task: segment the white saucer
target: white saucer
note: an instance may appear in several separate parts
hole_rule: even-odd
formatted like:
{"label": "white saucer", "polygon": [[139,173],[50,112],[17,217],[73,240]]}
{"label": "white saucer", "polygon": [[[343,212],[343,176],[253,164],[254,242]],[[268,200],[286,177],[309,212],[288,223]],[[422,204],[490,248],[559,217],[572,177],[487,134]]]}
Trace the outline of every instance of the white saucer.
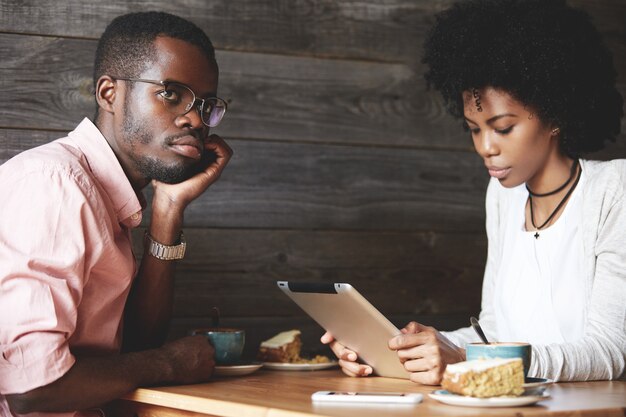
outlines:
{"label": "white saucer", "polygon": [[250,374],[254,372],[263,367],[263,363],[254,362],[256,363],[243,364],[231,365],[216,365],[214,374],[217,376],[241,376]]}
{"label": "white saucer", "polygon": [[334,367],[339,364],[335,361],[319,363],[291,363],[269,362],[263,362],[263,366],[267,369],[275,370],[288,371],[310,371],[326,369]]}
{"label": "white saucer", "polygon": [[445,404],[460,406],[477,407],[511,407],[531,405],[543,400],[551,398],[549,394],[545,392],[540,395],[522,395],[518,397],[502,397],[480,398],[464,396],[454,394],[442,389],[434,391],[428,395],[432,398]]}
{"label": "white saucer", "polygon": [[527,377],[526,381],[523,385],[524,391],[525,389],[524,395],[541,395],[549,385],[553,384],[555,382],[552,380],[543,378],[539,378]]}

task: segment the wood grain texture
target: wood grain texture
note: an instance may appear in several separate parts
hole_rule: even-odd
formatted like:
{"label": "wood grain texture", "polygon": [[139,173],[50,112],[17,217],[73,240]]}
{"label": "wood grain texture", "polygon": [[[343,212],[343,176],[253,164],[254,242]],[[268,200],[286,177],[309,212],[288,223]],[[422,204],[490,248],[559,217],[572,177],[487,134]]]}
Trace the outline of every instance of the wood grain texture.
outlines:
{"label": "wood grain texture", "polygon": [[188,207],[185,217],[185,227],[297,228],[302,229],[429,230],[457,230],[483,232],[484,228],[484,194],[488,178],[482,163],[474,154],[465,152],[445,152],[369,147],[273,143],[230,140],[235,155],[218,182]]}
{"label": "wood grain texture", "polygon": [[[364,147],[228,140],[235,154],[219,181],[187,208],[185,216],[185,228],[200,227],[271,229],[319,229],[458,231],[484,233],[484,193],[488,179],[481,161],[471,152],[433,151],[392,148]],[[48,137],[65,135],[39,132],[0,129],[0,138],[5,138],[0,157],[9,157],[26,147],[44,143]],[[150,221],[150,211],[144,217],[144,224]]]}
{"label": "wood grain texture", "polygon": [[[428,315],[477,311],[480,307],[480,290],[486,253],[486,239],[484,234],[443,233],[316,231],[190,229],[185,231],[188,248],[186,258],[179,263],[176,286],[175,317],[208,317],[212,307],[217,306],[225,317],[282,316],[303,315],[297,306],[281,293],[276,286],[276,280],[331,282],[350,282],[382,312],[389,316],[409,313]],[[142,256],[142,230],[135,232],[136,254]],[[465,292],[452,292],[452,288],[463,288]]]}
{"label": "wood grain texture", "polygon": [[331,60],[262,54],[220,53],[217,57],[221,67],[220,94],[232,100],[227,120],[214,131],[227,136],[288,141],[327,142],[345,144],[437,148],[471,149],[466,134],[446,113],[439,96],[433,92],[427,92],[424,80],[413,68],[404,64],[386,64],[345,60]]}
{"label": "wood grain texture", "polygon": [[[213,131],[227,137],[302,142],[313,142],[419,148],[471,150],[471,143],[459,123],[446,114],[438,95],[426,89],[418,71],[403,64],[389,64],[229,52],[218,52],[221,69],[221,95],[231,102],[224,124]],[[0,72],[0,87],[5,93],[5,100],[0,102],[0,127],[9,128],[70,130],[84,117],[93,117],[95,102],[92,94],[91,67],[95,45],[94,41],[0,34],[0,54],[4,60]],[[622,121],[624,131],[619,137],[619,143],[626,143],[626,121]],[[619,89],[626,97],[626,81],[620,81]],[[621,62],[619,68],[626,68],[626,45]],[[621,144],[620,157],[625,154]]]}
{"label": "wood grain texture", "polygon": [[[170,12],[191,20],[208,33],[217,48],[221,49],[322,57],[356,58],[365,60],[418,61],[423,37],[434,20],[435,13],[448,7],[453,0],[421,1],[391,0],[375,1],[343,0],[292,1],[274,0],[217,0],[209,2],[194,0],[176,0],[165,2],[157,0],[145,0],[141,2],[84,0],[1,0],[0,5],[0,31],[7,32],[98,39],[110,19],[128,12],[154,10]],[[571,0],[570,4],[588,11],[606,36],[623,41],[626,29],[623,23],[626,16],[626,4],[620,0]]]}
{"label": "wood grain texture", "polygon": [[38,1],[30,0],[3,0],[0,4],[0,30],[17,33],[42,34],[65,37],[98,38],[108,22],[116,16],[129,12],[152,10],[166,11],[189,19],[207,32],[218,49],[239,50],[285,54],[395,61],[403,61],[414,51],[432,22],[433,11],[445,8],[451,1],[439,1],[435,3],[427,1],[409,2],[402,0],[368,1],[299,0],[295,1],[267,0],[209,1],[189,0],[128,2],[120,0],[104,2],[93,0]]}
{"label": "wood grain texture", "polygon": [[118,401],[106,408],[105,409],[106,415],[112,415],[118,417],[211,417],[211,414],[204,414],[167,407],[161,407],[157,410],[152,406],[135,402],[125,401]]}
{"label": "wood grain texture", "polygon": [[31,36],[8,35],[4,34],[0,36],[0,56],[2,56],[2,67],[0,67],[0,86],[7,94],[0,104],[0,127],[63,130],[70,131],[84,117],[92,117],[95,109],[95,101],[92,91],[91,73],[93,68],[94,50],[83,47],[86,41],[67,39]]}
{"label": "wood grain texture", "polygon": [[[257,341],[293,323],[309,330],[316,326],[274,287],[277,279],[351,282],[389,317],[427,317],[436,324],[444,317],[455,318],[441,323],[451,327],[478,310],[486,244],[484,233],[484,190],[488,181],[480,160],[473,154],[468,135],[445,112],[437,93],[426,91],[419,60],[424,34],[436,11],[446,8],[453,0],[426,1],[244,0],[101,1],[91,0],[0,0],[0,86],[4,94],[0,107],[0,163],[19,152],[62,136],[94,111],[91,76],[96,40],[112,17],[131,11],[164,10],[189,18],[210,34],[216,46],[221,70],[219,95],[231,101],[227,118],[215,132],[225,136],[236,152],[221,180],[187,209],[184,228],[190,244],[188,258],[180,264],[172,336],[184,335],[184,328],[205,322],[211,307],[217,304],[235,325],[254,326],[249,335]],[[589,11],[614,54],[620,92],[626,97],[626,3],[620,0],[574,0],[570,3]],[[618,143],[593,156],[602,159],[626,157],[626,117]]]}
{"label": "wood grain texture", "polygon": [[[39,146],[58,138],[65,136],[70,131],[61,129],[57,131],[47,130],[17,129],[6,129],[0,128],[0,164],[19,153],[34,147]],[[608,143],[604,150],[587,155],[584,157],[591,159],[605,160],[619,158],[626,158],[626,141],[619,139],[614,143]],[[241,152],[245,154],[247,144],[253,141],[239,140],[226,140],[238,149],[234,160],[236,161],[242,157]],[[429,159],[435,160],[450,154],[451,152],[435,150],[415,150],[414,153],[422,153]],[[281,159],[290,154],[290,147],[286,144],[275,144],[271,142],[258,142],[265,143],[264,147],[280,146],[286,154],[281,156]],[[247,163],[254,165],[260,164],[261,161],[256,162],[256,158],[251,158]],[[404,153],[404,149],[399,150],[389,150],[392,152]],[[258,172],[263,169],[261,165],[253,169]],[[471,151],[469,159],[476,158]],[[329,149],[340,146],[335,146],[329,145]],[[478,175],[481,176],[482,171],[478,170]],[[238,164],[233,161],[233,165]],[[262,146],[258,144],[254,146]]]}
{"label": "wood grain texture", "polygon": [[0,129],[0,165],[14,156],[24,151],[44,144],[61,137],[65,136],[68,132],[58,132],[46,130],[42,131],[28,130],[4,129]]}
{"label": "wood grain texture", "polygon": [[[389,64],[231,52],[218,52],[217,57],[221,69],[219,94],[230,101],[229,111],[223,124],[214,132],[229,137],[292,141],[323,142],[372,145],[470,149],[467,136],[456,122],[452,127],[445,122],[448,118],[437,95],[431,92],[426,93],[423,81],[405,64]],[[0,34],[0,54],[3,58],[3,65],[0,69],[0,87],[6,93],[0,102],[0,127],[70,130],[84,117],[92,117],[95,111],[91,75],[96,41],[7,34]]]}
{"label": "wood grain texture", "polygon": [[[146,388],[139,389],[122,398],[145,405],[152,404],[155,412],[161,407],[176,407],[186,411],[232,417],[244,415],[250,417],[311,417],[315,416],[342,417],[350,416],[369,417],[389,416],[396,417],[443,416],[544,417],[548,416],[605,417],[622,417],[626,408],[626,381],[608,381],[559,383],[549,386],[550,398],[534,406],[493,408],[479,407],[460,407],[444,405],[428,396],[436,387],[418,384],[403,379],[374,377],[360,378],[348,378],[338,370],[331,370],[311,372],[279,372],[262,369],[252,375],[236,378],[216,378],[207,383],[194,385]],[[320,390],[358,392],[411,392],[423,394],[424,398],[419,405],[363,405],[337,406],[316,404],[311,401],[311,393]]]}

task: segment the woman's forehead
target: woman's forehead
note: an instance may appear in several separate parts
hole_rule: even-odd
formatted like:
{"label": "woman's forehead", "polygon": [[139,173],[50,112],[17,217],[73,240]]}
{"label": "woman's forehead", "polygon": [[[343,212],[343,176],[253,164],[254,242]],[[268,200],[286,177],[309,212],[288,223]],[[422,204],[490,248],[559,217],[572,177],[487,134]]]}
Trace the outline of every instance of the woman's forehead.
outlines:
{"label": "woman's forehead", "polygon": [[471,110],[480,112],[484,111],[488,108],[525,108],[526,106],[515,98],[508,92],[504,90],[491,87],[482,87],[484,88],[466,90],[462,93],[465,111]]}

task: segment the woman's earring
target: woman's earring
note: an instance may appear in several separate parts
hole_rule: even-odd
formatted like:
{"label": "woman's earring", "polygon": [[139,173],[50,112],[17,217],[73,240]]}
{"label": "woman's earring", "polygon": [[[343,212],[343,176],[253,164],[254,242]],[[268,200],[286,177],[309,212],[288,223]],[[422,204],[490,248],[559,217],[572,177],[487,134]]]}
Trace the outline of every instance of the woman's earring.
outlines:
{"label": "woman's earring", "polygon": [[553,130],[552,128],[551,134],[554,136],[558,135],[560,132],[560,128],[554,128]]}

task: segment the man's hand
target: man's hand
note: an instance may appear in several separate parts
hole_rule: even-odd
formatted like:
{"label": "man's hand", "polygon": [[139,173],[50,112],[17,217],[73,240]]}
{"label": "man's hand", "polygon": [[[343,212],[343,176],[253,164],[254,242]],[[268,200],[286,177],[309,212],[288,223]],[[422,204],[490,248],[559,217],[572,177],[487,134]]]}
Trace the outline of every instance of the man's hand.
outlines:
{"label": "man's hand", "polygon": [[207,381],[213,373],[215,365],[214,356],[214,350],[212,346],[206,338],[202,336],[189,336],[166,344],[160,349],[167,361],[172,373],[170,378],[168,378],[169,382],[181,384],[187,384]]}
{"label": "man's hand", "polygon": [[342,370],[346,375],[354,377],[361,376],[366,376],[372,374],[372,369],[369,365],[363,364],[357,362],[358,356],[355,352],[347,348],[335,340],[333,336],[327,331],[320,339],[323,344],[328,344],[339,360],[338,362]]}
{"label": "man's hand", "polygon": [[447,364],[465,361],[465,351],[452,343],[436,329],[411,321],[406,327],[401,330],[402,334],[392,338],[389,342],[389,348],[396,351],[406,370],[410,372],[410,381],[428,385],[439,385]]}
{"label": "man's hand", "polygon": [[[165,261],[144,254],[137,278],[135,280],[126,305],[125,316],[126,323],[125,344],[126,350],[140,350],[161,345],[167,333],[167,327],[172,312],[174,285],[173,281],[175,262]],[[204,141],[205,151],[215,153],[216,159],[203,170],[190,178],[178,184],[168,184],[153,180],[154,194],[152,201],[152,216],[148,232],[152,239],[164,245],[178,245],[183,224],[184,211],[189,203],[198,197],[212,184],[217,181],[232,155],[232,149],[217,135],[212,135]]]}
{"label": "man's hand", "polygon": [[212,184],[218,180],[222,172],[228,163],[233,153],[232,150],[221,137],[213,134],[204,140],[204,146],[205,152],[215,153],[216,157],[215,161],[210,164],[203,170],[192,177],[178,184],[168,184],[154,180],[152,182],[154,190],[154,197],[153,206],[162,204],[168,208],[172,206],[181,210],[185,209],[187,205],[197,198]]}
{"label": "man's hand", "polygon": [[112,356],[76,357],[76,361],[70,370],[57,380],[45,386],[20,394],[5,395],[9,405],[16,414],[26,414],[34,412],[64,412],[93,408],[119,397],[138,387],[167,383],[186,384],[207,381],[212,375],[214,368],[214,351],[208,340],[201,336],[191,336],[168,343],[160,348]]}

